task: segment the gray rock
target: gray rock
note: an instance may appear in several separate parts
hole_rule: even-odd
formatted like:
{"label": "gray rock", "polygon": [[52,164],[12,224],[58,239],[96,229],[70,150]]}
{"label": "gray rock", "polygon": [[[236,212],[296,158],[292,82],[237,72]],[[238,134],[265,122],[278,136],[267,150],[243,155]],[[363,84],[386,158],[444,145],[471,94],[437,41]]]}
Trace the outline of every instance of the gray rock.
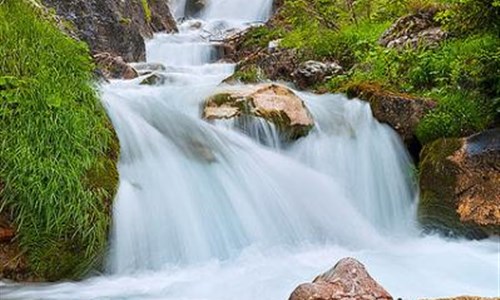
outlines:
{"label": "gray rock", "polygon": [[343,71],[342,67],[336,63],[332,62],[328,62],[324,63],[323,62],[315,61],[310,60],[300,64],[298,68],[292,73],[293,80],[296,85],[301,89],[305,89],[315,84],[324,82],[328,78],[332,76],[341,74]]}
{"label": "gray rock", "polygon": [[140,74],[138,75],[144,75],[149,74],[155,72],[162,72],[167,70],[166,66],[160,63],[134,63],[130,65]]}
{"label": "gray rock", "polygon": [[140,85],[160,85],[165,84],[166,80],[166,78],[164,75],[157,73],[154,73],[150,74],[140,82]]}
{"label": "gray rock", "polygon": [[380,45],[390,48],[402,49],[406,47],[411,47],[415,48],[419,46],[433,47],[436,46],[447,37],[447,33],[440,27],[438,23],[434,21],[434,17],[437,11],[430,10],[430,11],[416,13],[399,18],[392,26],[383,33],[379,40]]}
{"label": "gray rock", "polygon": [[148,1],[151,14],[149,20],[140,1],[130,0],[43,0],[44,4],[55,9],[57,15],[73,24],[78,38],[86,42],[93,53],[107,52],[114,56],[120,56],[126,61],[140,61],[145,59],[145,52],[144,37],[151,37],[154,32],[163,31],[171,32],[177,30],[175,21],[172,17],[166,1]]}

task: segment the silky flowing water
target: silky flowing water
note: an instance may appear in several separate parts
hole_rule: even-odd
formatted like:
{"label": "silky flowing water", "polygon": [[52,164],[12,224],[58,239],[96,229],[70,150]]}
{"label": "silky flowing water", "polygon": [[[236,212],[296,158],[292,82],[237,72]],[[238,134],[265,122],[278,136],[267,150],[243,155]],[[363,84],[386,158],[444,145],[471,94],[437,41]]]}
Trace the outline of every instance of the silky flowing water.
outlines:
{"label": "silky flowing water", "polygon": [[[178,35],[159,34],[147,43],[147,61],[165,64],[165,84],[154,86],[140,85],[141,78],[129,81],[114,81],[101,87],[103,102],[117,131],[121,143],[120,184],[114,207],[114,222],[106,273],[83,281],[38,285],[0,283],[2,299],[235,299],[286,299],[299,283],[310,281],[318,274],[332,267],[341,257],[352,256],[364,263],[373,277],[397,297],[408,299],[469,294],[499,297],[499,240],[472,241],[450,240],[421,234],[416,223],[415,209],[418,197],[411,160],[397,135],[387,126],[379,123],[373,118],[368,104],[339,95],[318,95],[296,92],[305,102],[316,122],[314,130],[306,137],[290,144],[282,144],[274,127],[261,119],[248,120],[243,126],[227,120],[209,123],[200,119],[202,101],[216,90],[226,88],[220,82],[233,73],[234,65],[219,62],[218,45],[210,40],[269,17],[273,1],[211,0],[198,20],[183,19]],[[179,0],[172,8],[177,17],[183,17],[185,3]]]}

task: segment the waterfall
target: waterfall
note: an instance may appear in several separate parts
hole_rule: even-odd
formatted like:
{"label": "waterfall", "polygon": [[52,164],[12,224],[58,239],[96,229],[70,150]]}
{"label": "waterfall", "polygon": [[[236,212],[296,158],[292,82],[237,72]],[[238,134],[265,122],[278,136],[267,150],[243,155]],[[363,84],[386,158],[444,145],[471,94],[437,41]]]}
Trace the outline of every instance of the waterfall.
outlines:
{"label": "waterfall", "polygon": [[[182,20],[177,34],[158,34],[146,44],[148,62],[163,63],[166,69],[157,73],[165,79],[165,84],[155,86],[139,85],[143,77],[128,81],[116,80],[101,87],[102,99],[120,139],[121,155],[119,166],[120,185],[114,204],[113,221],[107,274],[79,282],[32,286],[1,283],[2,299],[229,299],[286,299],[297,284],[310,280],[344,256],[354,256],[366,264],[371,274],[396,297],[421,298],[467,294],[496,295],[498,241],[447,241],[435,236],[420,236],[415,221],[415,206],[418,196],[412,163],[400,139],[392,129],[374,119],[368,104],[358,100],[349,100],[341,95],[317,95],[295,91],[304,101],[314,118],[315,126],[309,135],[292,143],[282,144],[275,126],[260,119],[227,120],[210,123],[201,120],[200,106],[234,70],[235,65],[219,62],[220,44],[211,41],[213,36],[220,36],[235,28],[241,29],[252,23],[266,20],[271,13],[272,0],[208,0],[198,19]],[[175,17],[182,19],[187,1],[176,0],[171,3]]]}

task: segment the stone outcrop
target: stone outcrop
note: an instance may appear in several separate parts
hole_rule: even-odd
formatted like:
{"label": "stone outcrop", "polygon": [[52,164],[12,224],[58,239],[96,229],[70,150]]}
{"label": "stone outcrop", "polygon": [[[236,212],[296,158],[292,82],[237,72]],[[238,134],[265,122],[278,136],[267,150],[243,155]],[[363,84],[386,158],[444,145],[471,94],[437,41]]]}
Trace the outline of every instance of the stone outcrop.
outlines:
{"label": "stone outcrop", "polygon": [[299,285],[290,296],[289,300],[358,300],[362,299],[371,300],[393,300],[392,296],[370,276],[364,266],[358,261],[352,258],[344,258],[337,263],[334,268],[315,278],[313,282]]}
{"label": "stone outcrop", "polygon": [[419,12],[399,18],[392,26],[383,33],[379,40],[379,44],[386,47],[401,49],[407,47],[411,47],[415,48],[419,46],[427,46],[431,47],[439,45],[439,43],[447,37],[447,34],[434,19],[437,10],[431,10]]}
{"label": "stone outcrop", "polygon": [[436,230],[445,234],[464,236],[472,238],[480,238],[492,235],[500,235],[500,129],[492,129],[463,139],[444,139],[438,140],[424,147],[421,156],[421,174],[420,178],[421,198],[419,205],[419,219],[424,228],[430,230]]}
{"label": "stone outcrop", "polygon": [[436,107],[436,103],[429,99],[416,98],[405,94],[395,93],[387,91],[376,85],[368,84],[361,84],[348,87],[346,91],[349,98],[358,98],[369,102],[374,116],[380,122],[386,123],[398,132],[407,146],[411,147],[413,144],[418,143],[415,134],[416,129],[419,123],[426,114]]}
{"label": "stone outcrop", "polygon": [[93,54],[107,52],[114,56],[120,56],[126,61],[140,61],[145,59],[145,51],[144,38],[151,37],[154,32],[163,31],[171,32],[177,30],[175,21],[171,15],[167,2],[163,1],[110,0],[76,0],[72,1],[54,0],[44,0],[44,4],[54,9],[59,16],[73,24],[78,38],[86,42],[89,46]]}
{"label": "stone outcrop", "polygon": [[219,92],[205,101],[203,109],[203,118],[207,120],[225,119],[229,119],[250,116],[264,119],[276,126],[285,141],[295,140],[306,135],[314,127],[314,122],[310,113],[304,104],[302,100],[286,87],[274,84],[263,84]]}

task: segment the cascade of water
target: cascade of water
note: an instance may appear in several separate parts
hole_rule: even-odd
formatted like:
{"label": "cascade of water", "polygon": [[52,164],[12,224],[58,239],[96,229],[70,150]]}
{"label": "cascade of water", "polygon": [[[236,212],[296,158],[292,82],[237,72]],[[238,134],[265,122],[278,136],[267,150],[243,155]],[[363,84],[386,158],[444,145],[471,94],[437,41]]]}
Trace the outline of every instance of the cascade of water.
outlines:
{"label": "cascade of water", "polygon": [[206,9],[203,11],[202,16],[204,19],[233,20],[248,22],[262,22],[267,20],[271,13],[273,0],[254,0],[250,1],[244,0],[208,0]]}
{"label": "cascade of water", "polygon": [[[272,0],[207,0],[207,8],[200,14],[203,20],[187,20],[179,25],[179,34],[160,34],[147,43],[147,61],[165,64],[166,70],[159,72],[165,79],[165,85],[153,86],[140,85],[141,78],[128,81],[114,81],[102,87],[103,100],[120,139],[121,150],[119,191],[114,204],[114,224],[109,262],[111,275],[93,278],[79,283],[65,283],[32,287],[0,284],[6,299],[232,299],[236,296],[245,299],[285,299],[297,284],[309,280],[344,256],[355,256],[366,263],[371,273],[396,296],[414,298],[470,294],[496,295],[498,240],[479,242],[447,241],[434,237],[418,238],[413,222],[416,193],[410,160],[396,134],[390,128],[375,121],[367,104],[338,95],[315,95],[299,92],[316,121],[315,128],[308,136],[290,144],[281,143],[277,131],[271,124],[259,119],[247,119],[209,123],[200,120],[200,105],[235,68],[230,64],[218,63],[220,45],[209,41],[232,28],[241,28],[250,22],[266,20],[271,10]],[[184,17],[185,0],[171,2],[176,18]]]}

